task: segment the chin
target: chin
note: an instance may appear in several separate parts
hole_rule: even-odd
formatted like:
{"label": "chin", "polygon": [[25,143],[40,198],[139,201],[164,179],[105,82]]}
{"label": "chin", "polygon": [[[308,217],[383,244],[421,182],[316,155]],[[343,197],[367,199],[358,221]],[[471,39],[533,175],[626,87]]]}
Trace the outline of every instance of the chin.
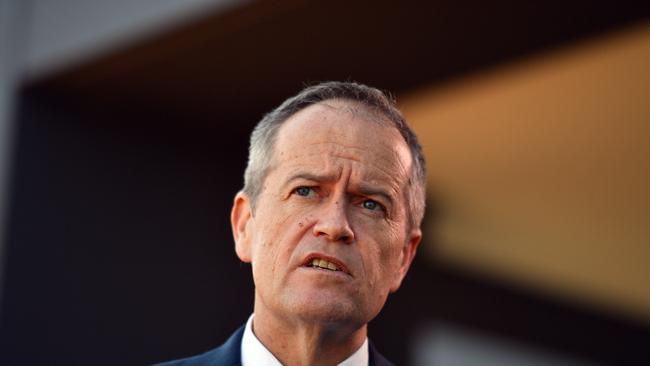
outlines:
{"label": "chin", "polygon": [[335,325],[343,325],[357,327],[361,326],[367,322],[366,316],[360,310],[362,307],[348,299],[342,299],[324,294],[319,294],[316,296],[309,296],[298,299],[294,299],[289,307],[291,314],[306,322],[312,322]]}

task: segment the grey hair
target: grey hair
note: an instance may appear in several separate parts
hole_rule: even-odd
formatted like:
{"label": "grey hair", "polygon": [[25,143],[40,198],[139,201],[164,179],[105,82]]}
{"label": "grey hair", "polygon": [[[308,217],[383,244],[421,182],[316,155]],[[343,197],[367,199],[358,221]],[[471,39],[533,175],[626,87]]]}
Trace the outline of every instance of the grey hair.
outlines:
{"label": "grey hair", "polygon": [[281,105],[265,115],[252,132],[250,141],[248,164],[244,176],[244,185],[243,192],[250,198],[253,212],[255,208],[255,203],[261,191],[266,177],[271,167],[275,141],[277,137],[279,129],[287,119],[299,111],[309,106],[328,100],[336,99],[356,102],[367,108],[371,112],[376,113],[388,120],[390,124],[398,130],[410,149],[413,162],[411,174],[408,183],[409,187],[406,198],[409,204],[409,215],[411,227],[419,227],[424,215],[426,196],[426,168],[422,149],[414,132],[410,129],[401,113],[397,108],[393,99],[378,89],[352,82],[342,82],[330,81],[307,87],[296,95],[284,101]]}

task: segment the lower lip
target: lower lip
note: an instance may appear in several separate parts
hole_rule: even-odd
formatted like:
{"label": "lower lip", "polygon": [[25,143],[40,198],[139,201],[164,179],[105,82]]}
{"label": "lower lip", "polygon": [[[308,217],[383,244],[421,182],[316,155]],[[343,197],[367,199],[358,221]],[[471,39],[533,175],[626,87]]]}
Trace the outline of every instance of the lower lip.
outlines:
{"label": "lower lip", "polygon": [[348,274],[342,271],[335,271],[307,266],[304,266],[299,268],[307,273],[324,276],[330,276],[333,278],[347,279],[351,279],[352,277]]}

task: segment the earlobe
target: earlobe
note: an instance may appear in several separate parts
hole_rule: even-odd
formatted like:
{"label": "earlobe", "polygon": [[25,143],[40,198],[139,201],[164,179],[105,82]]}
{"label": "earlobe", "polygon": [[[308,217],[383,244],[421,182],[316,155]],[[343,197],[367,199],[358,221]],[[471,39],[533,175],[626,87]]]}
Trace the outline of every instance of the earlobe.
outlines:
{"label": "earlobe", "polygon": [[235,243],[235,251],[240,260],[247,263],[251,263],[251,233],[249,229],[249,225],[251,222],[252,214],[252,210],[249,197],[244,192],[239,192],[235,197],[231,213],[231,226]]}
{"label": "earlobe", "polygon": [[421,231],[419,228],[412,231],[407,242],[402,249],[401,254],[399,270],[397,276],[393,285],[390,290],[391,293],[396,292],[399,288],[405,276],[408,271],[413,260],[422,237]]}

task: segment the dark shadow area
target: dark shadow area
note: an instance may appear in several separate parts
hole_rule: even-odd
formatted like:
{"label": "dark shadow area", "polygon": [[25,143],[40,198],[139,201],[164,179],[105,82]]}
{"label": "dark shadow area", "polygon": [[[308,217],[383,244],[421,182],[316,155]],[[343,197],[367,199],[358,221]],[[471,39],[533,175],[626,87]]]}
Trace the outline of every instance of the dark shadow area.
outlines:
{"label": "dark shadow area", "polygon": [[85,103],[83,99],[32,93],[24,97],[21,108],[12,199],[2,320],[0,363],[4,365],[46,364],[142,364],[206,350],[240,325],[252,308],[252,287],[248,266],[239,264],[234,253],[228,218],[232,197],[240,187],[246,156],[247,130],[237,129],[237,121],[223,121],[218,129],[188,123],[188,127],[177,126],[183,117],[169,113],[138,108],[137,114],[129,114]]}

